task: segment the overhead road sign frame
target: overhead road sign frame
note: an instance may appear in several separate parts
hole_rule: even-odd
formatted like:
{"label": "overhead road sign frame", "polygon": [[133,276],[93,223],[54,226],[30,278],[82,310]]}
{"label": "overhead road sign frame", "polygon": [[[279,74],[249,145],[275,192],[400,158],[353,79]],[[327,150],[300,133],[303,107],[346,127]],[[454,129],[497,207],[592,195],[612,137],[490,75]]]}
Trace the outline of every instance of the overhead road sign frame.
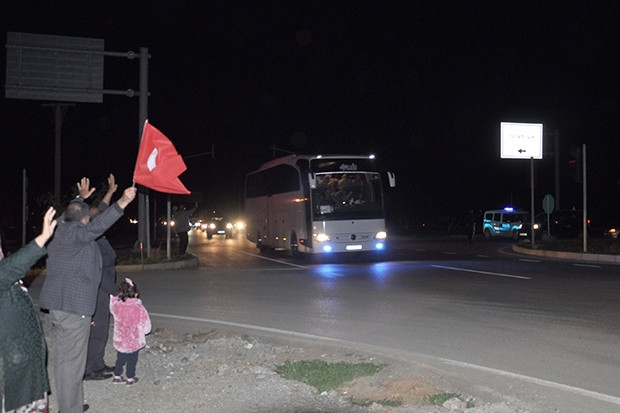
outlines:
{"label": "overhead road sign frame", "polygon": [[104,39],[98,39],[11,32],[7,32],[7,56],[5,98],[57,101],[103,103]]}

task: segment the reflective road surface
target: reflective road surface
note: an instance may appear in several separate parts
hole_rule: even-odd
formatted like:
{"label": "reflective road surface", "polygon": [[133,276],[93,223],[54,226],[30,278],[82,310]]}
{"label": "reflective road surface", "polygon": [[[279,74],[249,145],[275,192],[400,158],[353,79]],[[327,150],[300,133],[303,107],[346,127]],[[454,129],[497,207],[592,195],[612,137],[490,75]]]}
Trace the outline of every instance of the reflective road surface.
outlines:
{"label": "reflective road surface", "polygon": [[[400,237],[391,242],[389,253],[371,260],[359,256],[325,260],[294,260],[281,253],[263,255],[246,239],[206,238],[206,234],[192,231],[190,235],[190,251],[201,259],[197,269],[152,271],[131,274],[141,287],[142,298],[157,325],[182,326],[196,330],[215,328],[252,329],[258,332],[330,341],[384,351],[437,367],[448,374],[462,375],[472,382],[534,399],[540,398],[564,411],[620,411],[620,266],[536,259],[512,253],[509,243],[477,240],[470,246],[464,238],[427,240]],[[33,297],[37,298],[38,279],[31,288]]]}

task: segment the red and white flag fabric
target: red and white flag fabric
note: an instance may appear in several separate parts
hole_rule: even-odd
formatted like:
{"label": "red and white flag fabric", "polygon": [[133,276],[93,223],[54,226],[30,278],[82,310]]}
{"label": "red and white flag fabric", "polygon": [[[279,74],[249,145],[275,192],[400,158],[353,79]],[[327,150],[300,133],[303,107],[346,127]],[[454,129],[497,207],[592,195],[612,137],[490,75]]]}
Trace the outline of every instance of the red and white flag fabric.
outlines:
{"label": "red and white flag fabric", "polygon": [[178,154],[172,142],[161,132],[153,126],[147,120],[144,125],[142,138],[134,171],[134,182],[154,190],[165,193],[176,194],[189,194],[191,193],[183,184],[178,177],[187,169],[182,157]]}

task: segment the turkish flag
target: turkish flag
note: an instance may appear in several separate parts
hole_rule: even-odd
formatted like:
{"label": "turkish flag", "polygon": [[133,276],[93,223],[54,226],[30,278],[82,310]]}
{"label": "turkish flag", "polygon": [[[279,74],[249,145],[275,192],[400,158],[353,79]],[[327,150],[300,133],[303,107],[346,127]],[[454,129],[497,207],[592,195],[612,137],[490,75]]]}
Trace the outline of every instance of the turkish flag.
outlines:
{"label": "turkish flag", "polygon": [[176,150],[173,144],[166,136],[153,126],[147,120],[144,125],[142,138],[134,171],[134,182],[160,192],[174,194],[188,194],[192,193],[182,184],[178,177],[187,169],[183,160]]}

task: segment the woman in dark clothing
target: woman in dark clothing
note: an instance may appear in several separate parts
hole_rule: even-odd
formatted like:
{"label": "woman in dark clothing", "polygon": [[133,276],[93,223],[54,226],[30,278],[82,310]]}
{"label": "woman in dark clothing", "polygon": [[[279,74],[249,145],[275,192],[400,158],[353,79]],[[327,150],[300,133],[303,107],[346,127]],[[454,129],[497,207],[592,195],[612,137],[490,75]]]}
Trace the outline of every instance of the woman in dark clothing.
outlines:
{"label": "woman in dark clothing", "polygon": [[42,232],[31,242],[5,259],[0,246],[0,329],[1,333],[0,346],[0,388],[2,392],[2,411],[13,412],[47,412],[47,395],[49,391],[49,384],[46,367],[46,346],[39,316],[27,291],[20,282],[30,267],[46,254],[45,245],[52,235],[57,223],[53,218],[56,211],[50,207],[44,216]]}

